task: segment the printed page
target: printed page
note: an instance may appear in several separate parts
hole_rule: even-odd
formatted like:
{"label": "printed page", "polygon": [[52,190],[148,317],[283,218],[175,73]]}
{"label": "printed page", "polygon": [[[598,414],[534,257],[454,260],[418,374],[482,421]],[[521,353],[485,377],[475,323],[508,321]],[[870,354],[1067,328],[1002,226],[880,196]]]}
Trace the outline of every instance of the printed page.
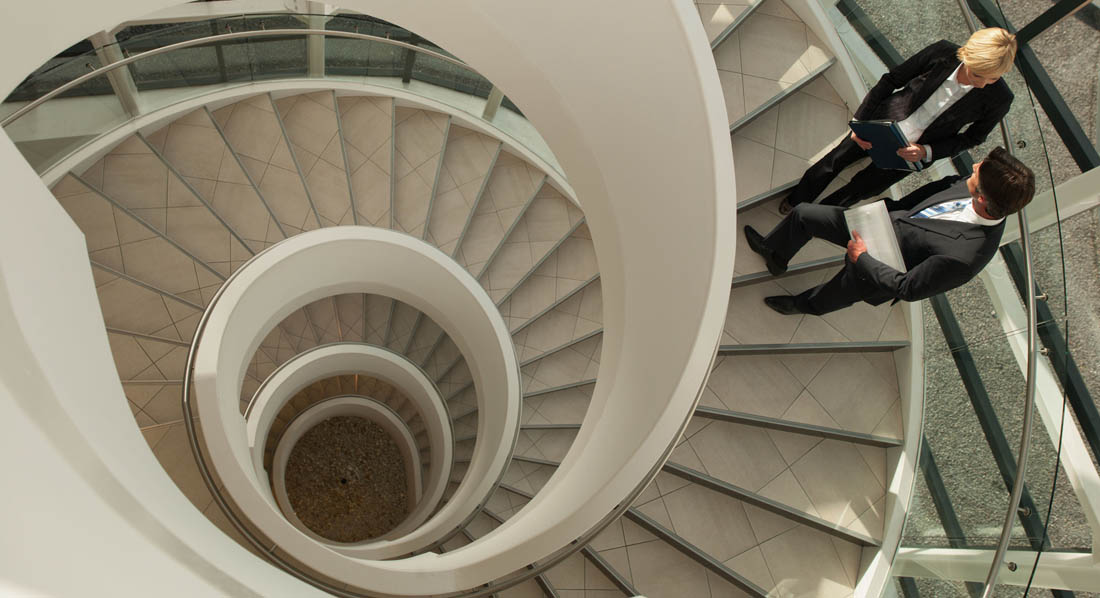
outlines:
{"label": "printed page", "polygon": [[899,244],[887,209],[883,199],[869,204],[846,210],[844,214],[849,231],[857,231],[864,240],[868,253],[878,260],[901,272],[906,272],[906,267],[902,258]]}

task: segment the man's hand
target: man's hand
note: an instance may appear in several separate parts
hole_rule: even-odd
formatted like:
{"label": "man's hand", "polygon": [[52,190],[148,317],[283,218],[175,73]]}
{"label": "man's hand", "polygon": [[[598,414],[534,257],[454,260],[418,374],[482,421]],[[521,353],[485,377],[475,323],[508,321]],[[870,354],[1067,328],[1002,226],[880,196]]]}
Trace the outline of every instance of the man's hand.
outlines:
{"label": "man's hand", "polygon": [[866,253],[867,249],[860,235],[856,231],[852,231],[852,240],[849,241],[847,245],[847,257],[850,262],[855,263],[862,254]]}
{"label": "man's hand", "polygon": [[909,162],[917,162],[923,160],[927,154],[924,146],[916,144],[911,144],[902,148],[897,151],[897,155]]}
{"label": "man's hand", "polygon": [[871,143],[861,139],[853,131],[850,136],[851,140],[855,142],[861,149],[866,150],[870,149],[873,145]]}

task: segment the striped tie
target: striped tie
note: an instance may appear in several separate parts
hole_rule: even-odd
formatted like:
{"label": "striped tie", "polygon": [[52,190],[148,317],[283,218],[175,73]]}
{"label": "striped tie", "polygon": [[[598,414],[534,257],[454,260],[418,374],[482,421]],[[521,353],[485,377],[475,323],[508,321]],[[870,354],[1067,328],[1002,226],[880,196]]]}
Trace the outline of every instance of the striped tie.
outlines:
{"label": "striped tie", "polygon": [[913,216],[913,218],[933,218],[945,214],[956,212],[964,209],[971,204],[972,200],[970,197],[965,199],[946,201],[926,208]]}

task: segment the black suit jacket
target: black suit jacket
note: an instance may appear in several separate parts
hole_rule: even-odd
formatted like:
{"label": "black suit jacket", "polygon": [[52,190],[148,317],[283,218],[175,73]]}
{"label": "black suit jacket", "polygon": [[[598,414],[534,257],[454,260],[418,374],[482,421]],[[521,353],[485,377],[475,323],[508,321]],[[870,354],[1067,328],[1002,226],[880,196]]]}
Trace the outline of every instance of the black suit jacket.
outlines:
{"label": "black suit jacket", "polygon": [[1003,220],[995,226],[985,226],[963,222],[911,217],[928,207],[947,200],[969,197],[965,177],[951,176],[923,186],[896,202],[887,203],[908,272],[902,273],[866,254],[861,255],[856,262],[848,265],[856,274],[864,300],[876,306],[890,299],[914,301],[930,297],[962,285],[976,276],[992,258],[998,249],[1005,225]]}
{"label": "black suit jacket", "polygon": [[[868,93],[854,115],[859,120],[887,119],[896,121],[903,120],[919,108],[942,84],[961,63],[956,56],[958,46],[944,39],[925,48],[881,77],[878,82]],[[933,159],[947,158],[980,144],[1009,110],[1014,96],[1005,81],[1001,79],[983,88],[971,90],[934,120],[915,143],[931,146]],[[959,132],[968,124],[966,132]]]}

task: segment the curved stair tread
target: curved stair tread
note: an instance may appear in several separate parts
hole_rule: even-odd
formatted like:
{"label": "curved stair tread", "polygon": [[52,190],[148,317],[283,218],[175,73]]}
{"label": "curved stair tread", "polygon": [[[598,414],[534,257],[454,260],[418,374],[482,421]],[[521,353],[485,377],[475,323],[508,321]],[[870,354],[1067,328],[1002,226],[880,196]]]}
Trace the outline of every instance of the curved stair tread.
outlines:
{"label": "curved stair tread", "polygon": [[539,190],[507,236],[503,238],[491,256],[479,277],[479,281],[494,302],[498,302],[508,293],[583,222],[583,212],[544,179]]}
{"label": "curved stair tread", "polygon": [[884,352],[840,352],[828,353],[765,355],[728,355],[717,358],[699,407],[736,412],[847,431],[852,433],[897,438],[901,435],[900,410],[900,393],[893,354]]}
{"label": "curved stair tread", "polygon": [[351,200],[350,179],[346,170],[347,162],[340,136],[340,125],[333,91],[318,91],[279,97],[273,100],[287,139],[316,210],[322,227],[357,224]]}
{"label": "curved stair tread", "polygon": [[446,146],[439,171],[435,199],[432,204],[425,240],[452,256],[456,253],[486,187],[492,170],[503,147],[502,142],[467,128],[452,124],[448,132]]}
{"label": "curved stair tread", "polygon": [[285,233],[289,236],[321,227],[319,217],[303,181],[295,158],[286,139],[272,99],[268,94],[259,94],[211,111],[213,119],[257,191],[271,209]]}
{"label": "curved stair tread", "polygon": [[587,225],[582,224],[563,242],[519,285],[498,303],[498,307],[506,323],[514,333],[573,293],[588,286],[598,275],[595,251]]}
{"label": "curved stair tread", "polygon": [[417,309],[405,303],[398,301],[392,315],[391,321],[389,325],[389,338],[386,347],[393,351],[400,352],[404,349],[411,337],[413,326],[419,313]]}
{"label": "curved stair tread", "polygon": [[364,300],[366,331],[365,341],[369,343],[380,346],[385,346],[385,336],[389,325],[391,312],[394,308],[394,300],[388,297],[372,294],[366,294]]}
{"label": "curved stair tread", "polygon": [[598,374],[602,343],[602,334],[598,334],[544,356],[522,367],[523,384],[522,384],[524,395],[596,378]]}
{"label": "curved stair tread", "polygon": [[456,261],[476,277],[480,275],[489,258],[522,214],[541,186],[545,175],[526,162],[506,151],[502,151],[497,158],[482,195],[472,216],[467,230],[455,256]]}
{"label": "curved stair tread", "polygon": [[393,204],[394,228],[417,237],[423,237],[429,209],[431,205],[450,123],[450,117],[437,112],[397,106],[395,110],[395,140]]}
{"label": "curved stair tread", "polygon": [[576,386],[550,393],[525,398],[523,410],[521,414],[521,425],[578,425],[582,423],[588,409],[594,385],[590,384],[582,386]]}
{"label": "curved stair tread", "polygon": [[392,174],[394,163],[394,104],[392,98],[360,95],[338,95],[336,99],[341,137],[347,158],[352,200],[356,211],[355,221],[360,225],[389,227],[391,219]]}
{"label": "curved stair tread", "polygon": [[180,177],[247,245],[251,251],[257,252],[286,237],[285,232],[269,206],[251,183],[236,155],[227,144],[206,108],[199,108],[163,126],[145,137],[148,145],[154,149],[172,172]]}
{"label": "curved stair tread", "polygon": [[421,364],[435,345],[437,340],[443,332],[442,328],[430,318],[424,316],[410,339],[406,354],[410,361],[417,364]]}
{"label": "curved stair tread", "polygon": [[562,298],[549,309],[530,320],[523,326],[513,331],[512,337],[518,356],[523,363],[536,359],[557,348],[571,341],[582,338],[598,329],[602,330],[603,319],[602,298],[600,279],[596,278],[569,295]]}

